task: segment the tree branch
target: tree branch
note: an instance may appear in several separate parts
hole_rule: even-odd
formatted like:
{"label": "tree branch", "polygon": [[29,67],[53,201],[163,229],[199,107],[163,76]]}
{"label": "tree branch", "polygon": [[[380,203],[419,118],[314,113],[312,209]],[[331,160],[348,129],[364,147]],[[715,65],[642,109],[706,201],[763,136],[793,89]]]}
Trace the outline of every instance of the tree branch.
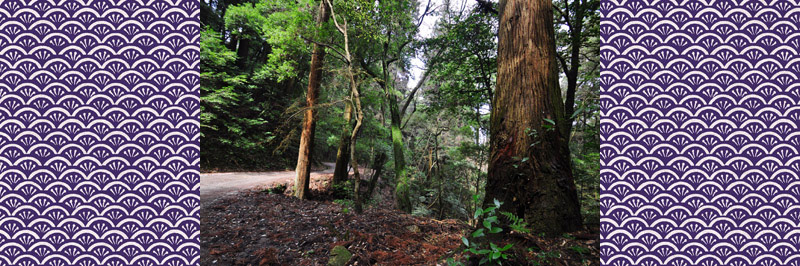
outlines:
{"label": "tree branch", "polygon": [[416,27],[419,28],[424,20],[424,17],[428,15],[432,12],[431,8],[432,4],[432,0],[429,0],[426,6],[425,10],[422,15],[421,14],[418,20],[417,25]]}
{"label": "tree branch", "polygon": [[[563,10],[562,10],[557,6],[554,3],[553,5],[553,9],[559,13],[562,17],[569,28],[572,29],[572,25],[570,22],[570,20],[567,13]],[[568,5],[568,3],[565,1],[565,5],[569,6]]]}
{"label": "tree branch", "polygon": [[570,70],[567,65],[565,60],[561,54],[557,53],[556,52],[556,56],[560,62],[565,75],[569,75],[570,71]]}
{"label": "tree branch", "polygon": [[[427,68],[423,74],[423,75],[420,80],[408,95],[406,101],[403,106],[400,112],[401,117],[406,112],[407,108],[412,100],[413,100],[416,92],[421,88],[424,83],[435,65],[435,63],[430,64],[432,65],[427,66]],[[442,54],[443,50],[439,49],[435,55],[431,58],[437,58]]]}
{"label": "tree branch", "polygon": [[415,93],[420,89],[426,80],[432,68],[432,67],[429,66],[425,71],[421,79],[407,96],[406,98],[407,98],[400,112],[400,114],[402,117],[405,113],[410,103],[414,98]]}
{"label": "tree branch", "polygon": [[411,119],[413,114],[417,111],[417,106],[416,108],[417,102],[418,101],[414,101],[414,108],[412,112],[407,116],[405,123],[404,122],[401,126],[401,130],[405,128],[405,127]]}
{"label": "tree branch", "polygon": [[329,49],[333,51],[344,61],[345,55],[336,48],[341,48],[334,45],[325,43],[313,40],[313,39],[305,37],[306,36],[300,36],[303,40],[322,46]]}

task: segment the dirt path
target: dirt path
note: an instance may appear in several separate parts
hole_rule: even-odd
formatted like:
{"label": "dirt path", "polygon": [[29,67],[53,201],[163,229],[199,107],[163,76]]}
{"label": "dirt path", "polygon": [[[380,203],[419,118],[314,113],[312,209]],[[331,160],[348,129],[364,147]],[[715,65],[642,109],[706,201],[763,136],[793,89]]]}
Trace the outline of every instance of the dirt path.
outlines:
{"label": "dirt path", "polygon": [[[205,202],[212,201],[226,195],[233,194],[240,191],[262,187],[267,188],[279,184],[293,185],[295,177],[295,171],[274,171],[270,172],[236,172],[214,173],[204,173],[200,175],[200,192],[201,200]],[[334,172],[335,163],[322,163],[328,168],[322,171],[313,171],[311,174],[312,181]]]}

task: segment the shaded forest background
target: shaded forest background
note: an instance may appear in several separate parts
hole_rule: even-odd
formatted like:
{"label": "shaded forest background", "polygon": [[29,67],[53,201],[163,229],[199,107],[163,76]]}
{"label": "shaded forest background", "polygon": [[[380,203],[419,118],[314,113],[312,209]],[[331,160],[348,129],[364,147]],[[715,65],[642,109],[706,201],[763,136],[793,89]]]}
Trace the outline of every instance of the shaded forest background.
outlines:
{"label": "shaded forest background", "polygon": [[[483,201],[489,162],[490,114],[497,84],[497,59],[498,5],[489,1],[363,1],[333,1],[332,7],[341,24],[346,20],[349,39],[345,41],[333,22],[317,23],[320,7],[319,1],[301,0],[295,1],[273,0],[245,1],[201,0],[201,22],[204,29],[201,35],[201,166],[203,171],[240,171],[295,170],[297,162],[306,103],[313,45],[328,47],[315,109],[317,118],[311,159],[314,164],[336,161],[355,123],[351,105],[353,81],[360,92],[363,119],[354,153],[362,168],[380,169],[381,185],[404,188],[406,201],[397,206],[413,214],[441,219],[452,218],[474,222],[474,214]],[[598,203],[599,149],[598,126],[599,21],[597,0],[556,0],[552,2],[560,87],[562,95],[572,170],[585,225],[596,225],[599,220]],[[383,199],[368,196],[365,204],[379,204]],[[341,187],[351,187],[351,181],[344,181]],[[403,165],[397,167],[398,156],[402,156]],[[345,205],[353,204],[352,200],[342,200]],[[346,78],[349,70],[353,79]]]}

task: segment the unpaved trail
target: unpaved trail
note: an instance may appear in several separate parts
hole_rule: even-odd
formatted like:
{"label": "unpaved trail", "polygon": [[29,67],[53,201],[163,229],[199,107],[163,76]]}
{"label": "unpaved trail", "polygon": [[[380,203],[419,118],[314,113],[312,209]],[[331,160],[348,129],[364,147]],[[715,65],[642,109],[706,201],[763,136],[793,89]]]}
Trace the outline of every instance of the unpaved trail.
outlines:
{"label": "unpaved trail", "polygon": [[[229,194],[233,194],[240,191],[258,188],[265,188],[280,184],[287,184],[287,186],[293,185],[296,174],[295,171],[272,171],[270,172],[235,172],[213,173],[204,173],[200,174],[200,191],[201,201],[208,202]],[[311,176],[312,181],[328,174],[334,174],[335,163],[327,162],[323,163],[327,168],[322,171],[312,171]]]}

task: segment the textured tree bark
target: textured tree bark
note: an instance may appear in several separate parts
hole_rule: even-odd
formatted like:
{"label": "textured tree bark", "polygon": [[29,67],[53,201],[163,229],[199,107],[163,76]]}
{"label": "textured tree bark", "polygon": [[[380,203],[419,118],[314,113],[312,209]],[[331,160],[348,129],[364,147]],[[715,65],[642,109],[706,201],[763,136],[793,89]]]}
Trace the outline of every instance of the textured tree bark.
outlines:
{"label": "textured tree bark", "polygon": [[[296,175],[294,195],[301,199],[306,199],[309,188],[311,162],[311,155],[314,144],[314,140],[316,117],[316,102],[318,97],[322,74],[322,70],[325,53],[325,48],[317,44],[314,44],[310,70],[308,89],[306,97],[307,109],[304,114],[304,119],[296,169]],[[327,5],[321,3],[317,20],[318,26],[327,21],[330,17],[329,11]]]}
{"label": "textured tree bark", "polygon": [[[495,198],[504,203],[500,210],[511,212],[525,219],[534,231],[554,235],[579,229],[582,221],[579,210],[579,204],[573,179],[566,137],[560,128],[566,121],[559,87],[553,24],[552,3],[548,0],[508,0],[500,2],[500,20],[498,36],[498,65],[497,84],[491,116],[490,158],[484,205],[489,205]],[[555,121],[554,126],[545,119]]]}
{"label": "textured tree bark", "polygon": [[341,139],[339,145],[337,153],[335,169],[334,168],[333,183],[336,184],[340,184],[346,181],[348,177],[348,165],[350,157],[349,153],[350,139],[352,111],[352,105],[347,102],[344,112],[343,116],[346,123],[343,127],[341,135]]}
{"label": "textured tree bark", "polygon": [[405,161],[403,145],[403,140],[401,128],[401,116],[398,105],[396,96],[390,93],[388,94],[391,120],[391,133],[395,171],[395,178],[397,178],[397,185],[395,189],[395,199],[397,208],[406,212],[411,212],[411,205],[409,191],[410,187],[405,165]]}
{"label": "textured tree bark", "polygon": [[[353,169],[354,175],[354,209],[356,213],[361,214],[362,212],[362,201],[360,191],[361,180],[356,153],[356,143],[359,132],[362,125],[363,117],[363,112],[360,100],[360,96],[353,72],[351,67],[348,68],[351,85],[352,94],[351,95],[353,102],[355,114],[355,125],[350,137],[350,163]],[[347,56],[349,57],[349,51]]]}

